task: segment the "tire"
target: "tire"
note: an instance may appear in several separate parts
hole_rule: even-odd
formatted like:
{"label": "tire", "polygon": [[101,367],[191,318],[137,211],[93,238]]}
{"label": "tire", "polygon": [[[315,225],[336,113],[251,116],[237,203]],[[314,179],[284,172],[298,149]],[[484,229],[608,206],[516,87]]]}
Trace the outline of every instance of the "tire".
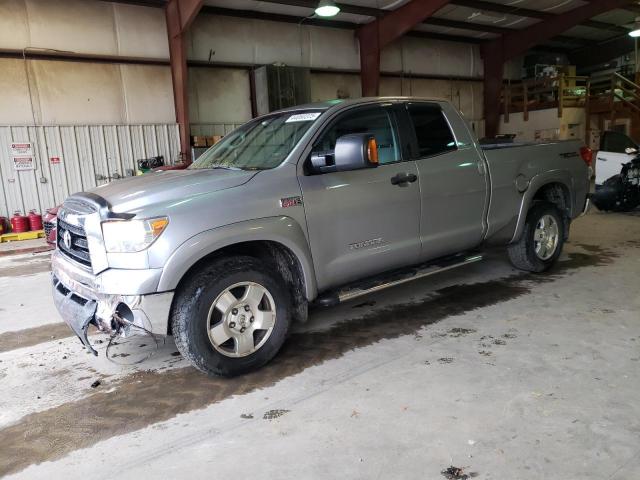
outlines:
{"label": "tire", "polygon": [[[177,291],[171,314],[171,328],[178,351],[197,369],[210,375],[230,377],[250,372],[263,366],[277,354],[287,335],[292,316],[292,300],[284,281],[277,273],[275,269],[252,257],[238,256],[217,259],[194,273]],[[259,286],[266,292],[261,296]],[[272,322],[272,328],[266,329]]]}
{"label": "tire", "polygon": [[[539,202],[533,204],[528,213],[522,235],[519,241],[508,246],[508,255],[513,266],[521,270],[538,273],[543,272],[551,268],[561,254],[564,242],[567,225],[564,217],[560,211],[554,204],[546,202]],[[550,217],[553,221],[547,221],[547,225],[553,225],[554,221],[557,228],[556,239],[552,242],[555,247],[551,248],[547,242],[546,249],[541,247],[537,249],[538,243],[543,243],[536,241],[536,230],[542,225],[541,221],[550,219]]]}

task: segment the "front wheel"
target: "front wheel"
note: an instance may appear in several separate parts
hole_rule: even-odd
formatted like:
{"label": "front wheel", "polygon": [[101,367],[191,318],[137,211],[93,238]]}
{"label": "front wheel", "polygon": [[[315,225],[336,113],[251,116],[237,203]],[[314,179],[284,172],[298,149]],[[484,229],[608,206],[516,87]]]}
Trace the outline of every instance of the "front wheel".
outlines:
{"label": "front wheel", "polygon": [[528,213],[523,233],[519,241],[508,246],[508,252],[511,263],[519,269],[531,272],[542,272],[547,270],[556,262],[562,251],[565,236],[566,224],[563,216],[557,207],[551,203],[535,203]]}
{"label": "front wheel", "polygon": [[198,369],[211,375],[233,376],[249,372],[262,366],[275,356],[286,338],[292,313],[291,297],[285,283],[275,271],[266,267],[264,263],[252,257],[239,256],[218,259],[198,271],[179,288],[172,312],[171,324],[175,342],[180,353]]}

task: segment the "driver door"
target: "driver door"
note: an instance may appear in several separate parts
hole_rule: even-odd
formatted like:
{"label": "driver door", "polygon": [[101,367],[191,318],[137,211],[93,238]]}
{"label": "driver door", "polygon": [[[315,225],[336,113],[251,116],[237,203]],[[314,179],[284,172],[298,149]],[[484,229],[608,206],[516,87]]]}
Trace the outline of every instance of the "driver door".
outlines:
{"label": "driver door", "polygon": [[415,161],[405,161],[402,152],[402,142],[397,129],[393,105],[369,105],[350,109],[338,116],[325,130],[314,144],[313,152],[333,152],[338,137],[353,133],[373,133],[378,144],[379,166],[351,171],[304,175],[300,178],[311,249],[319,288],[326,289],[388,270],[417,262],[420,252],[420,189]]}

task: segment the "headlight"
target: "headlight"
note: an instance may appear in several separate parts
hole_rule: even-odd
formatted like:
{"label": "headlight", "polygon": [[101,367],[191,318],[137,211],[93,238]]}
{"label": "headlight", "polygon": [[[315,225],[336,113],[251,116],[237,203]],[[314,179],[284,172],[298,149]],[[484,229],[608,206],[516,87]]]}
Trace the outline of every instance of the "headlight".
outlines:
{"label": "headlight", "polygon": [[113,253],[127,253],[138,252],[146,249],[162,234],[169,222],[168,217],[160,217],[151,219],[123,221],[125,220],[106,221],[102,223],[102,228],[106,251]]}

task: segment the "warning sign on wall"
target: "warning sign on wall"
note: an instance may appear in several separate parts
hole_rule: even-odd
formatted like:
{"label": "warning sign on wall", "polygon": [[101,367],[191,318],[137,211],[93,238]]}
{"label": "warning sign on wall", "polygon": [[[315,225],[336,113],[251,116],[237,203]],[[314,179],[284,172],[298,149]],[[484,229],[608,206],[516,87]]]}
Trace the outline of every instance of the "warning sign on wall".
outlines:
{"label": "warning sign on wall", "polygon": [[61,158],[56,156],[57,157],[50,157],[50,164],[54,165],[62,163],[61,162]]}
{"label": "warning sign on wall", "polygon": [[28,142],[21,143],[10,143],[10,155],[13,157],[33,157],[32,143]]}
{"label": "warning sign on wall", "polygon": [[9,144],[10,150],[10,155],[12,158],[14,165],[14,170],[18,171],[31,170],[35,170],[35,165],[32,146],[31,142],[14,142]]}
{"label": "warning sign on wall", "polygon": [[14,164],[14,168],[16,171],[33,170],[35,169],[34,161],[33,157],[26,157],[14,156],[13,159]]}

